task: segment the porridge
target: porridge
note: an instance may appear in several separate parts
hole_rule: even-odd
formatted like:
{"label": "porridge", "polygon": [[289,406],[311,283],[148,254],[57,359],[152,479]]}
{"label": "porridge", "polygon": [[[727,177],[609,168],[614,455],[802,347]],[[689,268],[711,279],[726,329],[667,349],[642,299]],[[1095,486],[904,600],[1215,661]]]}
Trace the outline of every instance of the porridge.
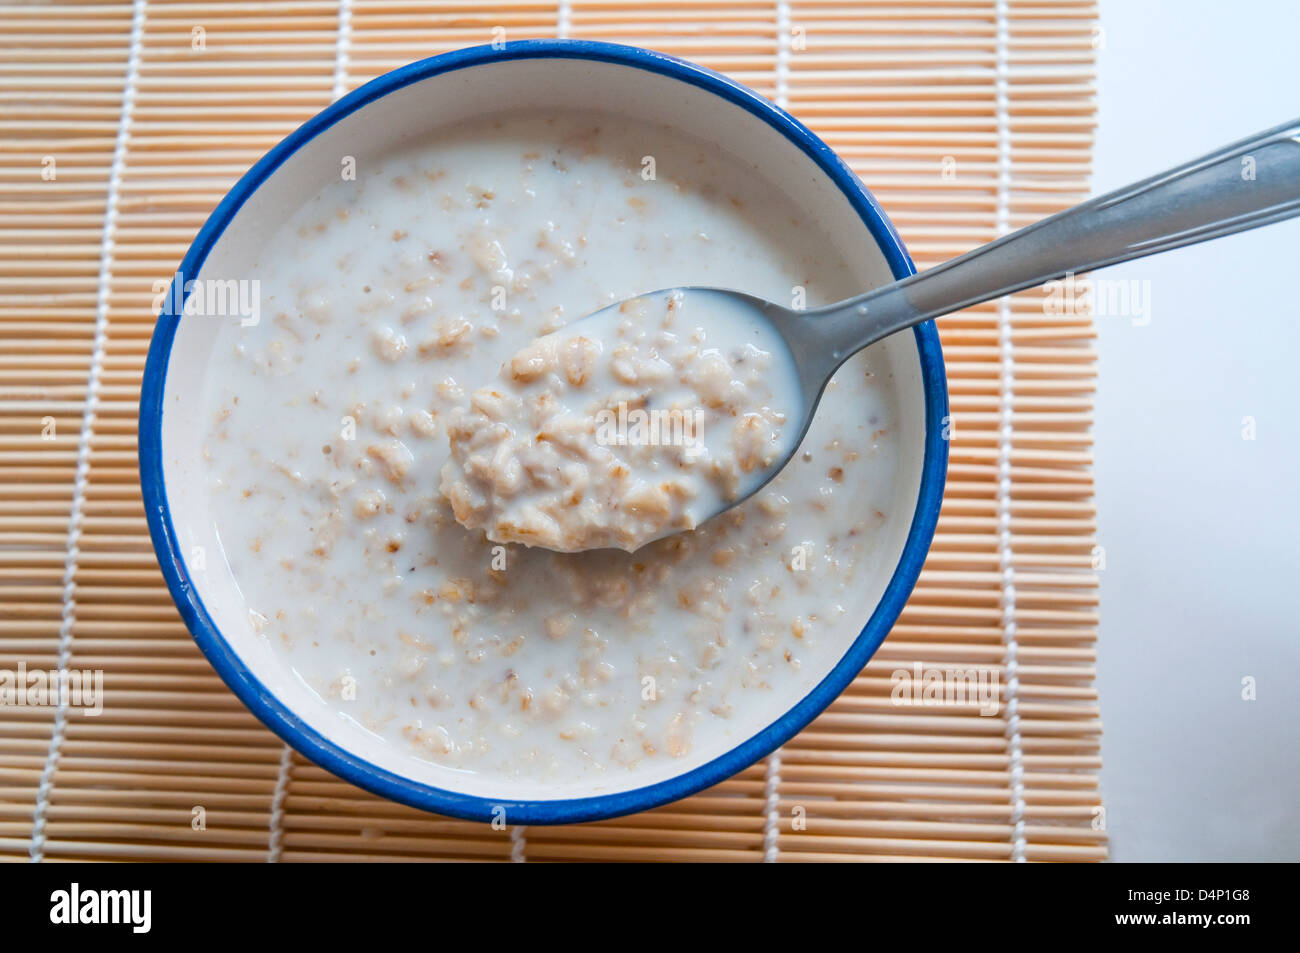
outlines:
{"label": "porridge", "polygon": [[[566,323],[634,295],[684,285],[735,287],[775,300],[806,288],[810,306],[860,291],[813,221],[741,161],[665,127],[563,112],[460,124],[330,185],[280,226],[255,269],[262,288],[262,322],[222,325],[203,384],[204,476],[209,514],[251,627],[332,717],[346,720],[407,755],[457,770],[528,779],[573,779],[726,748],[767,723],[808,672],[826,671],[856,636],[872,607],[862,605],[854,581],[876,573],[899,469],[889,377],[877,371],[870,348],[844,365],[829,386],[797,455],[769,485],[723,515],[635,550],[560,553],[529,544],[532,531],[564,548],[563,495],[583,479],[601,494],[603,458],[545,482],[549,456],[533,472],[490,472],[512,432],[486,432],[473,388],[518,364],[526,376],[535,365],[548,373],[516,385],[527,398],[553,391],[555,407],[491,411],[555,424],[559,406],[581,421],[594,409],[576,396],[583,369],[597,380],[628,376],[626,399],[702,404],[707,445],[710,424],[723,424],[723,450],[664,480],[645,479],[649,524],[693,525],[692,501],[711,493],[743,495],[743,479],[770,458],[788,421],[781,419],[781,378],[766,366],[768,348],[714,351],[683,313],[666,326],[667,303],[645,298],[646,311],[623,315],[616,345],[593,356],[564,332]],[[686,447],[609,445],[610,455],[641,475],[679,459]],[[632,550],[644,528],[634,507],[602,529],[607,544]],[[666,389],[640,386],[661,360],[699,373]],[[537,523],[508,519],[519,497],[535,505]],[[656,174],[646,177],[643,157],[654,154]],[[760,413],[751,436],[744,413]]]}
{"label": "porridge", "polygon": [[484,528],[488,539],[570,552],[609,547],[631,551],[670,533],[695,529],[702,521],[755,490],[788,454],[783,433],[798,430],[801,402],[796,373],[779,333],[720,296],[678,290],[633,298],[531,343],[506,362],[497,381],[472,393],[468,408],[454,410],[447,424],[451,455],[442,472],[442,491],[461,525]]}

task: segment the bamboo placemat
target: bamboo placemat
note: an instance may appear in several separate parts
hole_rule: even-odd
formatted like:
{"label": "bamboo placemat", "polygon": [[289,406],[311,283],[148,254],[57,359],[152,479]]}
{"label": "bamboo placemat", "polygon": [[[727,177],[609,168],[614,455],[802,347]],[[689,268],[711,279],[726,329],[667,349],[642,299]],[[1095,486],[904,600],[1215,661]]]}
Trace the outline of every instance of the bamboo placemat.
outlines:
{"label": "bamboo placemat", "polygon": [[[535,36],[596,38],[653,47],[718,68],[791,109],[850,161],[893,218],[921,268],[1079,201],[1087,193],[1094,115],[1095,3],[1084,0],[883,0],[518,2],[501,5],[413,0],[230,2],[111,1],[0,8],[0,671],[66,668],[104,671],[105,711],[95,719],[52,708],[0,707],[0,858],[262,860],[462,859],[777,860],[1103,860],[1107,849],[1098,785],[1100,727],[1094,684],[1097,576],[1090,431],[1096,368],[1088,313],[1049,314],[1035,291],[941,320],[954,420],[947,490],[937,537],[920,583],[888,640],[845,695],[777,755],[707,792],[657,811],[593,825],[502,830],[425,815],[366,794],[297,757],[247,713],[198,653],[167,595],[149,543],[137,481],[135,428],[139,382],[153,321],[152,299],[225,189],[274,142],[341,93],[403,63],[456,47]],[[893,704],[891,673],[978,667],[1000,675],[999,714],[982,718],[976,706],[906,707]]]}

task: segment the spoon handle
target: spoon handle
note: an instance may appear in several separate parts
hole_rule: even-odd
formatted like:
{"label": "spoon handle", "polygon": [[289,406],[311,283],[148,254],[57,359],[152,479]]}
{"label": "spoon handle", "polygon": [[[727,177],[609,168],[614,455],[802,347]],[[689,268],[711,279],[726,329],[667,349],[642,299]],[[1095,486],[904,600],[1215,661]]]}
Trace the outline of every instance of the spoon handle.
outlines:
{"label": "spoon handle", "polygon": [[872,342],[914,324],[1052,280],[1268,224],[1300,214],[1300,119],[1253,136],[1175,168],[1066,210],[926,271],[864,295],[804,314],[812,341],[835,367]]}

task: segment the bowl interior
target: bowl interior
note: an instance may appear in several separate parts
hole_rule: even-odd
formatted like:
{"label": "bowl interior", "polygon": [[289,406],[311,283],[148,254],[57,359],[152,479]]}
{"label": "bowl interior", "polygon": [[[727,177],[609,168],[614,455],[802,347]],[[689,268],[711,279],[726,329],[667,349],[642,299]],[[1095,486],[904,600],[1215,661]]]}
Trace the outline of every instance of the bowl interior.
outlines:
{"label": "bowl interior", "polygon": [[[437,128],[463,119],[528,108],[587,108],[674,126],[689,135],[711,141],[794,200],[820,223],[827,243],[848,261],[862,290],[892,280],[890,266],[874,235],[839,185],[800,146],[745,105],[681,79],[627,64],[549,55],[544,58],[502,59],[429,75],[370,100],[321,130],[289,155],[242,202],[188,279],[248,278],[276,226],[340,175],[341,164],[349,158],[362,168],[396,148],[418,141],[436,141]],[[250,628],[235,581],[221,556],[222,543],[208,513],[201,451],[204,434],[201,386],[218,329],[216,319],[180,320],[166,354],[158,450],[170,537],[164,558],[180,581],[172,587],[206,653],[223,655],[218,668],[255,711],[312,758],[342,757],[353,766],[351,779],[395,797],[467,816],[485,815],[475,800],[531,803],[615,795],[695,774],[700,782],[720,779],[698,773],[733,748],[695,750],[690,756],[588,781],[547,785],[463,772],[412,758],[326,707]],[[842,644],[845,653],[886,590],[902,559],[921,489],[927,430],[927,397],[916,336],[906,331],[877,346],[875,362],[891,376],[899,436],[895,518],[874,559],[855,583],[862,613]],[[787,696],[772,698],[768,722],[737,726],[736,738],[751,739],[770,728],[834,670],[807,666]],[[469,798],[463,806],[421,798],[422,785]],[[374,783],[371,773],[405,780],[399,789]],[[593,803],[582,816],[615,813]],[[664,789],[660,801],[689,791]]]}

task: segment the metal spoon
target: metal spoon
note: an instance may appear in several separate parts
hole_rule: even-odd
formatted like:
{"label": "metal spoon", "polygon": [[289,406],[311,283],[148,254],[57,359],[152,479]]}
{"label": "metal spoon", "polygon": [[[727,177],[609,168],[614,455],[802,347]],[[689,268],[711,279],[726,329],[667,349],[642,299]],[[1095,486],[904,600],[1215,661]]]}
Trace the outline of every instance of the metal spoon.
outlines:
{"label": "metal spoon", "polygon": [[[783,435],[784,456],[715,513],[728,509],[757,492],[785,466],[800,444],[831,375],[853,354],[888,336],[922,322],[1055,279],[1280,221],[1300,214],[1300,123],[1300,119],[1258,134],[1183,165],[1061,212],[931,269],[845,301],[812,310],[794,310],[748,294],[717,288],[688,287],[653,293],[653,297],[681,292],[693,314],[719,307],[750,309],[756,320],[767,322],[783,339],[797,374],[802,401],[795,427]],[[590,321],[621,307],[617,304],[580,320]]]}

